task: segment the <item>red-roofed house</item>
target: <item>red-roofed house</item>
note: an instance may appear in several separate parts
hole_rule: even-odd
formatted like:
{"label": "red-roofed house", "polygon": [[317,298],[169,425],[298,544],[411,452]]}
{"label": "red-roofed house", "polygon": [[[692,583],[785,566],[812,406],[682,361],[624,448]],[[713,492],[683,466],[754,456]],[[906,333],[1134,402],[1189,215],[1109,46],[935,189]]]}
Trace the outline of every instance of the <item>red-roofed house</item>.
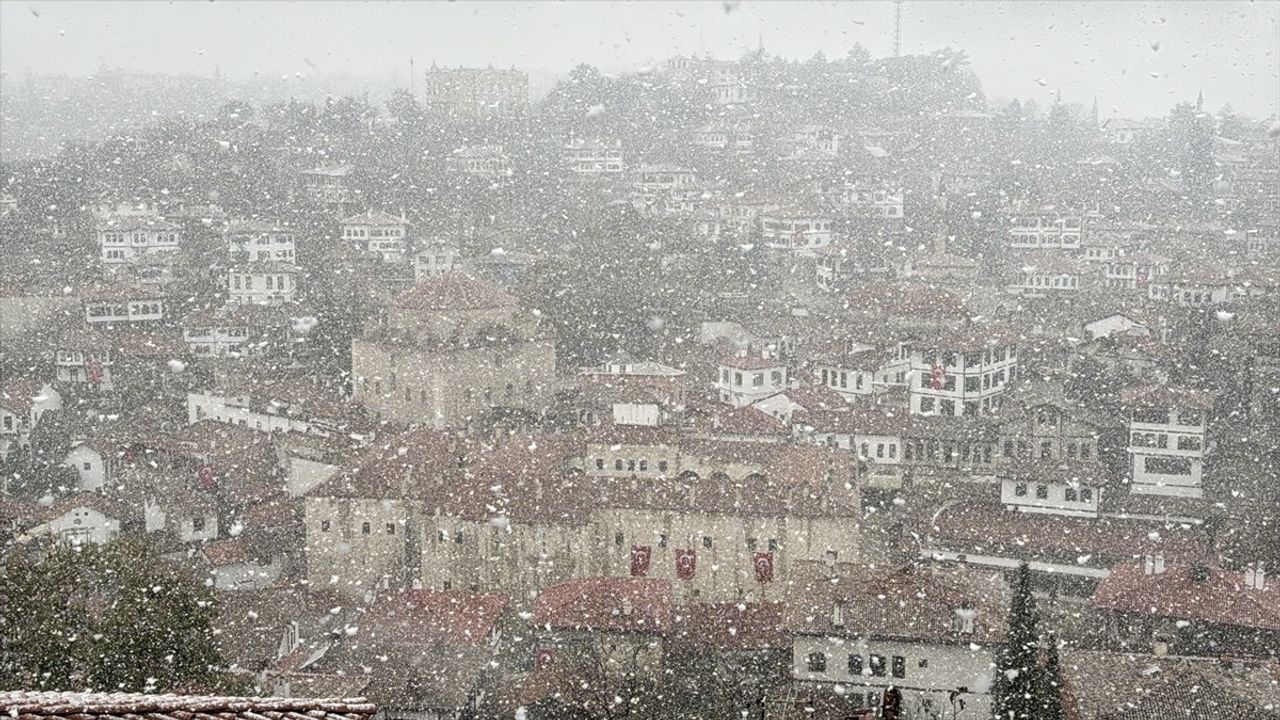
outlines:
{"label": "red-roofed house", "polygon": [[535,597],[531,623],[535,629],[539,670],[552,666],[582,668],[589,671],[603,666],[608,674],[634,672],[644,675],[658,670],[663,656],[663,639],[672,631],[673,611],[671,581],[661,579],[618,577],[596,577],[569,580],[545,588]]}
{"label": "red-roofed house", "polygon": [[1184,655],[1274,655],[1280,648],[1280,584],[1256,567],[1240,572],[1202,565],[1166,565],[1163,557],[1148,557],[1141,563],[1130,563],[1113,568],[1111,574],[1099,584],[1092,598],[1092,605],[1106,614],[1107,627],[1115,639],[1141,651],[1152,650]]}

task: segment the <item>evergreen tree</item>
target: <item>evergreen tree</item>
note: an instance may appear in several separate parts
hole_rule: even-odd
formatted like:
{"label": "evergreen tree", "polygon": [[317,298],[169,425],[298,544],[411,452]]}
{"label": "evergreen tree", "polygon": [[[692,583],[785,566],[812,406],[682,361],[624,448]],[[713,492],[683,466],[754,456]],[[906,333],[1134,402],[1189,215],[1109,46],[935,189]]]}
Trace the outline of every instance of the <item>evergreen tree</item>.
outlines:
{"label": "evergreen tree", "polygon": [[12,552],[0,570],[0,686],[17,689],[96,689],[108,691],[163,692],[195,686],[207,688],[222,681],[213,671],[220,664],[211,626],[217,613],[211,592],[188,575],[164,562],[149,546],[129,538],[102,546],[53,543],[42,551]]}
{"label": "evergreen tree", "polygon": [[1056,636],[1052,632],[1048,634],[1045,663],[1038,674],[1038,685],[1036,693],[1037,709],[1036,720],[1064,720],[1065,714],[1061,696],[1062,688],[1061,670]]}
{"label": "evergreen tree", "polygon": [[1003,720],[1031,720],[1039,717],[1036,693],[1038,688],[1038,620],[1034,597],[1032,593],[1029,566],[1024,561],[1019,568],[1009,614],[1006,643],[997,660],[997,673],[992,690],[994,717]]}

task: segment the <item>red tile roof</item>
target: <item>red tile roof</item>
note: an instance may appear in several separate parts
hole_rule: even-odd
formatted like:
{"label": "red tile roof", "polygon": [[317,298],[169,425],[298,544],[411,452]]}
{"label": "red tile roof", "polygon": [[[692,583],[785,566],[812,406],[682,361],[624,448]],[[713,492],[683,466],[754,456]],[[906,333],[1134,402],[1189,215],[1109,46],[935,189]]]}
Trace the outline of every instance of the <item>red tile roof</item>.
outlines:
{"label": "red tile roof", "polygon": [[473,646],[485,644],[509,603],[508,595],[492,593],[472,593],[456,591],[405,590],[383,598],[373,605],[359,622],[361,637],[367,641],[403,644]]}
{"label": "red tile roof", "polygon": [[239,538],[228,538],[210,543],[204,547],[202,551],[205,557],[213,567],[218,568],[248,562],[249,558]]}
{"label": "red tile roof", "polygon": [[305,717],[311,720],[365,720],[377,713],[377,707],[361,698],[331,699],[158,695],[126,693],[90,693],[3,691],[0,695],[0,713],[17,720],[90,720],[94,718],[113,720],[126,717],[153,720],[268,720],[293,720]]}
{"label": "red tile roof", "polygon": [[1117,611],[1276,631],[1280,631],[1280,586],[1273,577],[1268,579],[1263,590],[1245,587],[1243,574],[1218,568],[1202,568],[1208,577],[1203,581],[1194,580],[1194,568],[1186,565],[1168,566],[1163,573],[1146,575],[1143,562],[1122,565],[1113,569],[1111,575],[1099,584],[1092,599],[1094,607]]}
{"label": "red tile roof", "polygon": [[720,650],[750,650],[785,647],[786,639],[782,631],[782,602],[758,603],[700,603],[690,604],[678,609],[675,614],[672,642],[694,648],[712,648]]}
{"label": "red tile roof", "polygon": [[1157,408],[1189,408],[1203,410],[1211,410],[1215,403],[1215,395],[1209,391],[1160,385],[1151,385],[1125,388],[1121,392],[1121,399],[1124,405]]}
{"label": "red tile roof", "polygon": [[570,580],[547,587],[535,598],[533,624],[558,629],[567,629],[664,634],[672,629],[672,602],[670,581],[663,579],[619,577],[601,577]]}
{"label": "red tile roof", "polygon": [[397,308],[417,310],[467,310],[505,308],[517,305],[515,298],[494,285],[457,273],[450,273],[425,280],[395,298],[391,303]]}
{"label": "red tile roof", "polygon": [[721,413],[711,416],[706,432],[713,435],[749,436],[754,437],[789,436],[789,428],[780,420],[753,406],[745,406],[736,409],[726,408]]}
{"label": "red tile roof", "polygon": [[778,359],[768,359],[755,355],[749,355],[741,356],[733,355],[725,358],[720,361],[720,365],[743,370],[754,370],[784,367],[787,363]]}
{"label": "red tile roof", "polygon": [[28,420],[36,399],[40,395],[45,383],[39,380],[29,379],[17,379],[5,383],[0,389],[0,407],[20,417],[23,421]]}

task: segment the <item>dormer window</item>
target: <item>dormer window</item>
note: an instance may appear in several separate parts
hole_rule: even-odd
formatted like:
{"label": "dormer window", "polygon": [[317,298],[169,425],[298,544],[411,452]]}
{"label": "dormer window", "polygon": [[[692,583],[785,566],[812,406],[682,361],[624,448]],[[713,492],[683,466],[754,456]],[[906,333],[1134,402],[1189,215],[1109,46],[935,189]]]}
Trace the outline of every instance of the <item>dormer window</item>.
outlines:
{"label": "dormer window", "polygon": [[954,610],[957,630],[962,634],[968,635],[974,633],[974,623],[977,613],[976,609],[964,604]]}

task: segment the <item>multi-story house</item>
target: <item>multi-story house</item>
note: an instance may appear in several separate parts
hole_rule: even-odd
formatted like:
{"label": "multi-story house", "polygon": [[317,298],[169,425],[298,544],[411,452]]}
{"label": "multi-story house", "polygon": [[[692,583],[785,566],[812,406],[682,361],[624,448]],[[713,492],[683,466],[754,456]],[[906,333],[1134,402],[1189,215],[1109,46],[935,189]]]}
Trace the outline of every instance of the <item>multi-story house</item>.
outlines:
{"label": "multi-story house", "polygon": [[817,360],[816,379],[822,384],[849,400],[896,387],[907,388],[910,372],[910,352],[907,346],[901,343],[888,344],[883,347],[875,347],[854,342],[845,353],[821,357]]}
{"label": "multi-story house", "polygon": [[840,194],[840,205],[850,210],[857,216],[890,219],[901,219],[905,216],[904,207],[904,192],[902,188],[864,183],[851,183],[845,185]]}
{"label": "multi-story house", "polygon": [[721,64],[714,73],[710,82],[713,102],[718,105],[735,105],[754,102],[759,99],[759,94],[757,89],[743,78],[741,74],[733,64]]}
{"label": "multi-story house", "polygon": [[1192,268],[1179,272],[1171,272],[1149,282],[1147,288],[1149,298],[1181,307],[1195,308],[1222,305],[1234,300],[1236,283],[1230,272],[1221,269],[1203,268]]}
{"label": "multi-story house", "polygon": [[23,379],[10,381],[0,387],[0,459],[6,458],[12,450],[28,446],[32,429],[36,427],[44,413],[49,410],[62,410],[61,395],[51,385],[35,380]]}
{"label": "multi-story house", "polygon": [[460,252],[456,244],[441,238],[435,238],[419,245],[417,250],[413,257],[414,279],[415,283],[420,283],[425,279],[459,271],[461,264]]}
{"label": "multi-story house", "polygon": [[257,261],[232,266],[227,272],[228,303],[233,304],[281,305],[294,302],[298,291],[297,282],[302,270],[292,263],[275,261]]}
{"label": "multi-story house", "polygon": [[1158,386],[1141,386],[1127,389],[1121,393],[1124,405],[1130,409],[1128,450],[1132,457],[1131,493],[1199,498],[1203,496],[1203,471],[1212,443],[1209,433],[1210,417],[1216,398],[1207,391]]}
{"label": "multi-story house", "polygon": [[119,331],[111,334],[92,331],[77,330],[62,333],[54,343],[53,350],[56,380],[62,383],[78,385],[102,391],[118,390],[122,380],[139,388],[171,373],[166,364],[184,355],[184,346],[174,337],[164,333],[145,331]]}
{"label": "multi-story house", "polygon": [[232,223],[225,230],[230,260],[234,263],[261,261],[296,262],[296,230],[285,224],[260,220],[249,220]]}
{"label": "multi-story house", "polygon": [[250,304],[232,304],[213,309],[197,309],[185,316],[182,321],[183,339],[192,355],[196,357],[257,357],[280,349],[285,343],[295,322],[302,322],[305,315],[296,308],[275,307]]}
{"label": "multi-story house", "polygon": [[866,568],[838,566],[808,569],[793,583],[783,615],[783,629],[791,640],[792,658],[789,687],[776,697],[764,716],[778,720],[798,716],[825,720],[892,715],[899,718],[989,718],[996,655],[1007,629],[1003,585],[958,569],[948,570],[936,567]]}
{"label": "multi-story house", "polygon": [[408,222],[403,216],[397,217],[380,210],[371,210],[341,220],[342,237],[345,242],[352,243],[369,252],[377,254],[384,262],[403,262],[407,261]]}
{"label": "multi-story house", "polygon": [[1044,210],[1039,212],[1020,213],[1011,218],[1009,231],[1010,247],[1014,249],[1033,249],[1078,250],[1081,246],[1083,218],[1078,214],[1049,210]]}
{"label": "multi-story house", "polygon": [[527,112],[529,103],[527,73],[513,69],[477,68],[439,68],[433,64],[426,73],[426,107],[433,111],[441,111],[450,115],[480,118],[499,116],[518,116]]}
{"label": "multi-story house", "polygon": [[117,217],[97,226],[97,238],[101,253],[100,258],[108,270],[113,272],[120,267],[149,254],[175,252],[180,248],[182,239],[180,227],[157,217]]}
{"label": "multi-story house", "polygon": [[304,201],[323,210],[330,215],[340,216],[345,214],[355,199],[348,180],[353,168],[347,164],[346,165],[325,166],[299,172],[299,194]]}
{"label": "multi-story house", "polygon": [[1017,345],[1005,334],[990,328],[974,326],[922,342],[912,348],[909,385],[911,413],[921,415],[972,416],[989,414],[1000,406],[1003,393],[1017,372]]}
{"label": "multi-story house", "polygon": [[832,220],[827,214],[799,211],[778,211],[762,215],[760,219],[764,243],[771,248],[790,251],[800,254],[811,254],[831,244],[834,237]]}
{"label": "multi-story house", "polygon": [[1014,294],[1034,296],[1053,296],[1077,293],[1083,288],[1088,287],[1090,274],[1082,266],[1072,259],[1053,252],[1040,252],[1023,256],[1020,263],[1012,272],[1012,280],[1007,287],[1008,291]]}
{"label": "multi-story house", "polygon": [[1146,292],[1150,283],[1158,280],[1169,273],[1171,260],[1166,257],[1149,253],[1133,253],[1121,257],[1107,264],[1105,274],[1105,283],[1107,288],[1134,289]]}
{"label": "multi-story house", "polygon": [[868,488],[900,488],[907,475],[907,467],[904,463],[911,418],[905,411],[887,406],[875,405],[864,410],[850,409],[838,409],[827,411],[809,411],[802,417],[808,441],[849,451],[864,465],[861,474]]}
{"label": "multi-story house", "polygon": [[467,146],[454,150],[447,160],[446,166],[448,171],[455,174],[467,175],[490,180],[496,180],[509,177],[515,172],[511,155],[500,145],[482,145],[480,146]]}
{"label": "multi-story house", "polygon": [[1001,503],[1008,509],[1022,512],[1098,518],[1105,488],[1113,484],[1108,468],[1095,460],[1055,461],[1029,460],[1005,465],[998,470]]}
{"label": "multi-story house", "polygon": [[521,309],[512,296],[492,285],[455,273],[429,278],[389,302],[382,317],[352,342],[353,400],[388,420],[423,423],[438,428],[463,426],[476,417],[496,409],[536,413],[546,407],[554,388],[555,347],[540,329],[537,317]]}
{"label": "multi-story house", "polygon": [[156,289],[122,284],[114,284],[92,288],[82,295],[83,306],[86,323],[90,326],[145,325],[161,323],[164,319],[166,299],[163,293]]}
{"label": "multi-story house", "polygon": [[565,157],[568,168],[573,176],[583,178],[619,176],[624,172],[624,158],[621,140],[610,141],[602,139],[589,140],[584,138],[572,138],[565,146]]}
{"label": "multi-story house", "polygon": [[787,388],[787,366],[785,362],[775,357],[768,357],[758,352],[754,354],[746,353],[737,354],[720,361],[715,389],[720,400],[735,407],[750,405],[770,396],[781,392]]}

